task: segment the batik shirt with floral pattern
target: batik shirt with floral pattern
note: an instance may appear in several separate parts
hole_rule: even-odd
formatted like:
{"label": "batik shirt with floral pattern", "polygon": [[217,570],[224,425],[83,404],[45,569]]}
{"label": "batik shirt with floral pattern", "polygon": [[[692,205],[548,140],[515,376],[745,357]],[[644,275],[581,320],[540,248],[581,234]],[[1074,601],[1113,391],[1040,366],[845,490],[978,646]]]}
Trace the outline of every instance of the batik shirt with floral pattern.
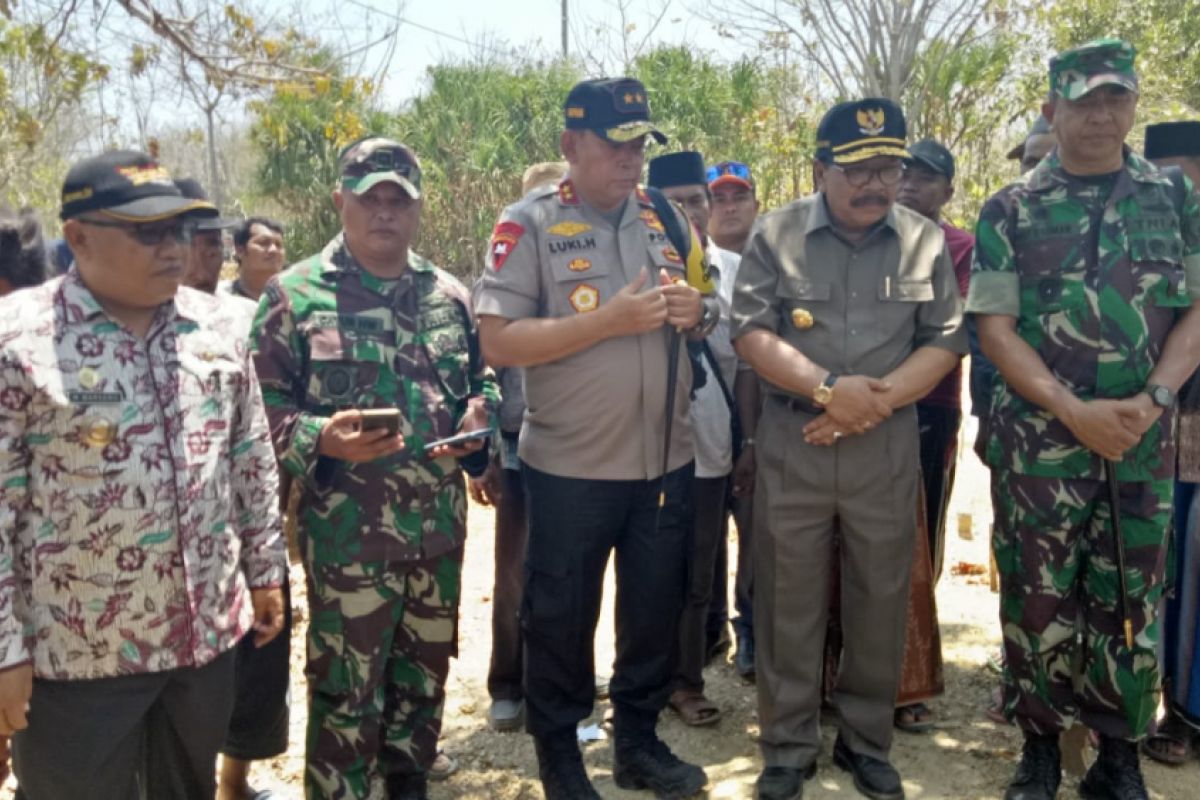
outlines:
{"label": "batik shirt with floral pattern", "polygon": [[50,679],[87,679],[203,665],[234,646],[254,621],[248,588],[280,586],[286,576],[286,556],[277,507],[277,472],[262,401],[244,335],[235,335],[239,319],[214,298],[186,288],[159,309],[143,339],[108,317],[74,271],[66,276],[0,300],[0,669],[32,661],[37,676]]}

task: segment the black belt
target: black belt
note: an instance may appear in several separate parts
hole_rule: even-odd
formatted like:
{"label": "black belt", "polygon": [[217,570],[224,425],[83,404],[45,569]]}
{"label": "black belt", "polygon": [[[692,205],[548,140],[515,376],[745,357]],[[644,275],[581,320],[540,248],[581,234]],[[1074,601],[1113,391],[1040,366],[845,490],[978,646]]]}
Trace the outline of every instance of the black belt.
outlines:
{"label": "black belt", "polygon": [[778,403],[791,411],[816,415],[824,413],[825,409],[808,399],[774,393],[769,396]]}

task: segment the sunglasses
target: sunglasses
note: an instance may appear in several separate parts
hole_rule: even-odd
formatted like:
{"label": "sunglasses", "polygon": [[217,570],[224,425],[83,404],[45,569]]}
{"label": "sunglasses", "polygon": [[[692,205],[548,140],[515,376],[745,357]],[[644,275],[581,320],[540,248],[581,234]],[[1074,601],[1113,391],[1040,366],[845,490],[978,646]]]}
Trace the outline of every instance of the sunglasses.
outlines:
{"label": "sunglasses", "polygon": [[362,177],[368,174],[379,172],[394,172],[406,179],[420,190],[421,174],[420,168],[412,162],[411,157],[405,150],[398,148],[381,148],[374,151],[365,159],[346,166],[343,172],[344,177]]}
{"label": "sunglasses", "polygon": [[93,218],[77,218],[80,223],[98,227],[122,230],[142,245],[149,247],[156,247],[169,237],[177,243],[184,244],[190,242],[196,231],[196,222],[177,218],[162,222],[140,223],[131,223]]}
{"label": "sunglasses", "polygon": [[719,178],[726,175],[734,177],[744,181],[748,183],[752,183],[750,168],[745,163],[734,161],[725,161],[707,168],[706,173],[707,182],[711,184]]}

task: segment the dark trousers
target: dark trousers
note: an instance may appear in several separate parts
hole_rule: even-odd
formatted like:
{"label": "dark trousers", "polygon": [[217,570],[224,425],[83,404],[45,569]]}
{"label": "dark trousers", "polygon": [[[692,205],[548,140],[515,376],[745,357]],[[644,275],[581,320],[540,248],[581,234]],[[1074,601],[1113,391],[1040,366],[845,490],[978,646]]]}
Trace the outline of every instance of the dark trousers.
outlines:
{"label": "dark trousers", "polygon": [[492,648],[487,683],[489,695],[495,700],[518,700],[522,698],[522,643],[519,615],[523,585],[523,567],[527,538],[527,521],[525,491],[520,469],[501,469],[501,495],[496,507],[494,557],[495,563],[492,616]]}
{"label": "dark trousers", "polygon": [[[678,660],[678,629],[685,593],[686,561],[691,535],[692,463],[658,480],[611,481],[568,478],[544,473],[523,465],[528,500],[529,530],[522,615],[525,650],[524,676],[528,731],[536,737],[574,736],[575,725],[591,713],[594,699],[594,633],[600,610],[604,575],[610,552],[616,552],[616,656],[609,690],[618,730],[642,725],[652,729],[668,697]],[[658,508],[660,486],[667,496],[663,508]]]}
{"label": "dark trousers", "polygon": [[246,634],[235,650],[235,701],[226,739],[221,751],[225,756],[247,761],[272,758],[287,751],[288,738],[290,694],[290,645],[292,618],[289,583],[285,580],[283,585],[285,622],[283,629],[276,638],[261,648],[254,645],[254,632]]}
{"label": "dark trousers", "polygon": [[[710,637],[710,605],[716,605],[716,598],[713,592],[721,547],[726,533],[726,490],[728,475],[718,478],[695,478],[693,493],[694,509],[693,534],[688,561],[688,582],[686,599],[680,623],[680,652],[679,665],[674,688],[701,691],[704,686],[702,672],[709,646],[713,643]],[[721,591],[725,589],[725,581],[720,581]]]}
{"label": "dark trousers", "polygon": [[738,544],[738,560],[736,571],[734,594],[734,605],[737,616],[733,621],[734,628],[741,634],[753,637],[754,618],[753,609],[754,580],[753,537],[753,496],[736,498],[733,505],[733,515],[737,530]]}
{"label": "dark trousers", "polygon": [[961,410],[937,405],[918,403],[916,407],[918,420],[920,445],[920,456],[933,575],[935,583],[940,576],[944,562],[946,514],[956,472],[957,438],[962,416]]}
{"label": "dark trousers", "polygon": [[216,789],[215,760],[227,732],[233,703],[235,653],[232,649],[203,667],[89,680],[67,681],[35,680],[30,704],[29,727],[13,736],[13,767],[20,786],[16,796],[24,800],[212,800]]}
{"label": "dark trousers", "polygon": [[706,633],[707,649],[711,650],[723,638],[728,642],[729,609],[728,596],[728,548],[727,544],[728,520],[727,505],[721,511],[721,530],[715,546],[715,555],[708,608],[706,618]]}

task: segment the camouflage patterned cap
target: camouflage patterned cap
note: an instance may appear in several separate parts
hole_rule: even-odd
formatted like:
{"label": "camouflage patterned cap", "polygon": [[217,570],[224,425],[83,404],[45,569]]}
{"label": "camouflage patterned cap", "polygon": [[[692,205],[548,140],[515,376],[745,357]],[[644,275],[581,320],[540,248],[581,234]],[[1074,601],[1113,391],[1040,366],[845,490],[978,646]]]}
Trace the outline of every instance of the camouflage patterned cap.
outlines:
{"label": "camouflage patterned cap", "polygon": [[1138,92],[1138,81],[1134,68],[1136,51],[1132,44],[1119,39],[1110,38],[1097,40],[1059,53],[1049,61],[1050,90],[1067,100],[1077,100],[1097,88],[1107,85],[1120,86],[1134,92]]}
{"label": "camouflage patterned cap", "polygon": [[414,200],[421,198],[421,172],[417,158],[410,148],[398,141],[376,136],[369,136],[348,145],[339,156],[339,169],[342,187],[357,195],[362,195],[378,184],[388,182],[398,185]]}

